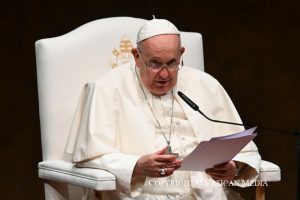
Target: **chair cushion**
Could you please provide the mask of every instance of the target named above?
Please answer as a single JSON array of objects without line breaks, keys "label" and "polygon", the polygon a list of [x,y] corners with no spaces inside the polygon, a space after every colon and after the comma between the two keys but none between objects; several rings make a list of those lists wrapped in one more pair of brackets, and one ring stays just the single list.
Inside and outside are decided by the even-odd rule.
[{"label": "chair cushion", "polygon": [[115,176],[111,173],[107,171],[99,169],[83,168],[78,168],[73,164],[69,162],[60,160],[49,160],[38,163],[39,173],[40,178],[46,179],[54,181],[63,182],[70,184],[92,189],[97,190],[116,190],[116,180]]},{"label": "chair cushion", "polygon": [[266,161],[262,160],[261,163],[260,167],[260,171],[258,180],[269,182],[281,181],[281,172],[280,168],[276,164]]}]

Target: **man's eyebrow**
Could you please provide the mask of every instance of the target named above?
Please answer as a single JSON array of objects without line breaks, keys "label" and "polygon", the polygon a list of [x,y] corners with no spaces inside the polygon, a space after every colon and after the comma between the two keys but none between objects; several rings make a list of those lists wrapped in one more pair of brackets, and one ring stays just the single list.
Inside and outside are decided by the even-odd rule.
[{"label": "man's eyebrow", "polygon": [[151,57],[150,60],[160,61],[162,59],[159,57]]},{"label": "man's eyebrow", "polygon": [[[161,58],[157,57],[154,57],[152,58],[148,61],[160,62],[161,64]],[[178,60],[175,58],[174,58],[170,59],[170,60],[165,63],[167,64],[171,63]]]},{"label": "man's eyebrow", "polygon": [[178,59],[175,58],[171,59],[171,60],[166,63],[169,64],[170,64],[177,61],[177,60]]}]

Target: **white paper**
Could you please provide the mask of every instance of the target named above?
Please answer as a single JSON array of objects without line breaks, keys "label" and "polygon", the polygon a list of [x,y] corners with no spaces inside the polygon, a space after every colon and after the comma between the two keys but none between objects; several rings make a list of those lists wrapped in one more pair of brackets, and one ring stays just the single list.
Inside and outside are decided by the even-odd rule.
[{"label": "white paper", "polygon": [[182,160],[182,166],[177,170],[184,171],[205,171],[205,169],[211,168],[216,165],[228,162],[234,158],[256,135],[254,132],[257,127],[254,127],[239,133],[218,137],[211,138],[209,141],[204,141],[200,142],[196,148],[187,156]]}]

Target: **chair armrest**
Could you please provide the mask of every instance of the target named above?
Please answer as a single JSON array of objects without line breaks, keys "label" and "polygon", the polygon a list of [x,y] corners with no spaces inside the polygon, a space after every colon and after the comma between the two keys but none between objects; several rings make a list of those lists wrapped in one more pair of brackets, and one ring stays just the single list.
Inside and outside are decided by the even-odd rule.
[{"label": "chair armrest", "polygon": [[258,180],[269,182],[273,182],[280,181],[281,179],[281,172],[280,168],[276,164],[263,160],[261,162],[259,175]]},{"label": "chair armrest", "polygon": [[[116,190],[116,180],[115,176],[111,173],[107,171],[99,169],[85,168],[78,168],[72,163],[66,161],[60,160],[49,160],[38,163],[38,169],[39,177],[43,179],[49,180],[66,183],[83,187],[88,188],[99,191],[106,190]],[[258,180],[269,182],[281,181],[281,172],[279,167],[273,163],[266,161],[262,160],[261,162],[260,171],[259,175]]]},{"label": "chair armrest", "polygon": [[115,176],[111,173],[107,171],[99,169],[85,168],[78,168],[72,163],[66,161],[60,160],[49,160],[38,163],[38,173],[40,178],[54,181],[66,183],[83,187],[88,188],[99,191],[104,190],[116,190],[116,180]]}]

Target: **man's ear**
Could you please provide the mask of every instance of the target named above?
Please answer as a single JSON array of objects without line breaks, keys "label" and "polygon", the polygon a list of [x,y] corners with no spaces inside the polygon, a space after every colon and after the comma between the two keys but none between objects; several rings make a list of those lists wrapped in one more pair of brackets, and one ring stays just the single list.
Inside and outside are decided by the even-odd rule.
[{"label": "man's ear", "polygon": [[182,56],[185,51],[185,48],[183,47],[181,47],[180,52]]},{"label": "man's ear", "polygon": [[132,48],[131,50],[132,56],[133,54],[134,59],[139,59],[139,53],[137,48]]},{"label": "man's ear", "polygon": [[139,52],[137,48],[132,48],[131,52],[134,58],[136,66],[139,67],[140,57],[140,56]]}]

